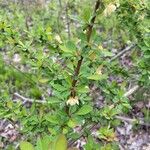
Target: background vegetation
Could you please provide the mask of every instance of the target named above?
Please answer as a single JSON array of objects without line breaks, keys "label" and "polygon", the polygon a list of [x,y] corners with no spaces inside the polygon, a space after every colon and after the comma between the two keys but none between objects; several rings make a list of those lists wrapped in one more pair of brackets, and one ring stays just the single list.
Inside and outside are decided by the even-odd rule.
[{"label": "background vegetation", "polygon": [[0,120],[0,146],[2,149],[41,150],[59,150],[76,149],[95,150],[142,149],[144,144],[148,144],[150,141],[140,137],[145,142],[138,145],[139,141],[133,146],[132,141],[129,145],[131,131],[128,135],[127,130],[132,131],[133,137],[142,133],[143,137],[150,136],[149,132],[150,122],[149,116],[150,100],[150,20],[150,2],[147,0],[68,0],[48,1],[40,0],[34,1],[24,0],[14,1],[10,0],[6,1],[0,0]]}]

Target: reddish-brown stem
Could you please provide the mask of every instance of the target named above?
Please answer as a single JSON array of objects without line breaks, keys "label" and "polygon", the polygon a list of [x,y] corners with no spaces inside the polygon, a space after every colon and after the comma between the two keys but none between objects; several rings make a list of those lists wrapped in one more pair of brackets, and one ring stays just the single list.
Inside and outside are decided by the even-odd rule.
[{"label": "reddish-brown stem", "polygon": [[[72,78],[73,79],[72,84],[71,92],[70,96],[73,97],[77,96],[76,95],[76,86],[78,79],[77,79],[80,72],[80,68],[81,68],[84,57],[82,56],[80,56],[80,58],[77,64],[77,66],[74,72],[74,74]],[[96,13],[98,10],[100,6],[100,0],[97,0],[94,11],[94,14],[89,24],[89,26],[88,24],[86,31],[87,29],[87,41],[89,44],[91,37],[92,33],[94,24],[96,17]]]},{"label": "reddish-brown stem", "polygon": [[91,36],[93,28],[95,21],[96,17],[96,13],[98,10],[100,6],[100,0],[97,0],[94,11],[94,14],[90,22],[90,23],[87,28],[87,41],[89,44]]},{"label": "reddish-brown stem", "polygon": [[74,97],[76,96],[76,89],[75,89],[77,81],[78,81],[77,77],[78,77],[82,63],[83,59],[82,55],[79,61],[78,60],[77,66],[74,73],[73,78],[74,78],[72,82],[71,95],[69,96]]}]

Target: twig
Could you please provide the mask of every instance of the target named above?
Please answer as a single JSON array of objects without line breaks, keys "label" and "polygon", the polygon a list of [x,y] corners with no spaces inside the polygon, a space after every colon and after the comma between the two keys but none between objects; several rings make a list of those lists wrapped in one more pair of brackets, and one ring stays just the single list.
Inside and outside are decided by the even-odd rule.
[{"label": "twig", "polygon": [[14,93],[14,97],[15,96],[20,99],[24,101],[25,102],[29,102],[34,103],[34,102],[42,104],[49,103],[47,101],[43,100],[37,100],[26,98],[23,96],[17,93]]},{"label": "twig", "polygon": [[135,94],[135,90],[136,92],[139,88],[139,85],[135,85],[135,86],[125,93],[124,96],[127,97],[133,94],[134,92]]},{"label": "twig", "polygon": [[66,10],[65,8],[66,13],[66,17],[67,27],[68,39],[72,38],[71,37],[70,24],[70,22],[68,12],[68,3],[67,1]]},{"label": "twig", "polygon": [[[21,99],[22,100],[26,102],[32,102],[33,103],[34,102],[44,104],[45,103],[49,103],[47,101],[43,100],[36,100],[28,98],[26,98],[18,93],[14,93],[14,97],[15,95],[16,97]],[[135,86],[125,93],[124,96],[127,97],[133,94],[134,92],[135,94],[135,90],[136,92],[139,87],[138,85],[137,85]]]},{"label": "twig", "polygon": [[147,126],[145,127],[150,127],[150,124],[149,123],[145,123],[142,118],[134,119],[122,116],[115,116],[116,120],[117,119],[131,123],[136,123],[140,125]]},{"label": "twig", "polygon": [[[117,119],[131,123],[136,123],[143,126],[150,127],[150,124],[144,122],[142,118],[138,119],[140,118],[136,119],[134,119],[122,116],[115,116],[116,120]],[[70,146],[75,143],[75,141],[71,141],[69,144],[69,146]],[[91,130],[97,125],[95,123],[93,126],[88,129]],[[80,139],[83,135],[83,134],[82,132],[81,135],[79,137]]]},{"label": "twig", "polygon": [[[142,125],[149,127],[150,127],[150,124],[146,123],[143,123],[145,122],[141,119],[143,118],[133,119],[127,117],[121,116],[119,116],[118,115],[114,118],[124,121],[126,121],[132,123],[136,122],[134,123],[138,122],[136,123]],[[136,92],[139,88],[138,84],[137,86],[136,84],[135,86],[125,93],[124,96],[127,97],[131,95]]]},{"label": "twig", "polygon": [[59,0],[59,9],[57,19],[58,31],[60,33],[61,33],[60,26],[60,22],[62,9],[62,4],[61,0]]},{"label": "twig", "polygon": [[133,45],[128,46],[116,55],[109,60],[109,62],[111,62],[115,60],[116,59],[121,56],[128,51],[129,51],[136,46],[134,45],[136,44],[131,44]]}]

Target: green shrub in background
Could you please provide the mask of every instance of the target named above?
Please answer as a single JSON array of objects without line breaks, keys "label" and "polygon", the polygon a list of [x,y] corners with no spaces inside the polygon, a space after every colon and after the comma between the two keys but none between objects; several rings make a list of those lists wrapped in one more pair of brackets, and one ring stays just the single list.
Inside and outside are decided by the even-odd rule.
[{"label": "green shrub in background", "polygon": [[[57,2],[53,0],[46,8],[40,9],[30,8],[16,4],[12,4],[0,10],[0,48],[5,51],[10,59],[17,53],[21,58],[20,65],[27,66],[29,70],[22,73],[11,66],[13,65],[6,65],[4,60],[0,59],[0,66],[1,70],[0,75],[0,80],[2,84],[0,108],[1,106],[0,116],[4,118],[10,118],[15,121],[19,120],[23,127],[21,132],[28,136],[28,140],[35,144],[36,140],[32,140],[37,134],[42,136],[48,133],[50,142],[61,133],[65,134],[67,138],[75,141],[82,136],[89,137],[85,149],[90,150],[95,146],[95,149],[110,149],[117,146],[112,142],[116,142],[116,136],[113,128],[121,122],[115,116],[121,113],[126,113],[132,108],[128,100],[124,95],[128,82],[134,78],[134,82],[147,88],[150,86],[149,80],[150,76],[149,65],[150,59],[149,16],[150,5],[148,1],[132,0],[117,0],[77,1],[62,1]],[[133,68],[123,68],[121,64],[115,57],[113,49],[123,49],[127,47],[131,47],[131,55],[133,62]],[[27,108],[20,103],[13,103],[11,95],[16,92],[20,92],[29,97],[36,99],[31,107]],[[96,143],[90,135],[90,127],[96,124],[100,124],[101,128],[97,132],[101,141],[96,147]],[[96,106],[96,98],[93,97],[94,94],[91,87],[95,87],[100,90],[102,95],[105,99],[103,106]],[[120,85],[117,81],[109,82],[110,76],[122,77],[123,81]],[[21,150],[27,146],[34,150],[30,143],[22,142],[20,146]],[[82,133],[77,133],[73,132],[74,128],[78,126],[82,127]],[[52,96],[48,96],[45,91],[46,87],[52,89]],[[37,99],[41,99],[43,95],[45,99],[43,103],[36,102]],[[37,147],[42,143],[38,141]],[[36,148],[40,150],[47,148]]]}]

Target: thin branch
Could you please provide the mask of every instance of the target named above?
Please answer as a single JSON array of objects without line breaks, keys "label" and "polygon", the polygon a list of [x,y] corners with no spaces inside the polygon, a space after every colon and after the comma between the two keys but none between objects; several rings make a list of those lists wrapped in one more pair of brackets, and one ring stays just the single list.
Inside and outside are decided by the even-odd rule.
[{"label": "thin branch", "polygon": [[136,92],[139,88],[139,85],[135,85],[135,86],[125,93],[124,96],[127,97],[131,95]]},{"label": "thin branch", "polygon": [[117,119],[131,123],[136,123],[140,125],[147,126],[145,127],[150,127],[150,124],[149,123],[145,123],[142,118],[134,119],[122,116],[116,116],[115,118]]},{"label": "thin branch", "polygon": [[66,17],[67,27],[68,39],[72,38],[71,37],[70,25],[70,21],[68,13],[68,3],[67,1],[66,10],[65,8],[66,13]]},{"label": "thin branch", "polygon": [[60,22],[62,10],[62,4],[61,0],[59,0],[59,9],[57,19],[58,31],[60,33],[61,33],[60,26]]},{"label": "thin branch", "polygon": [[128,46],[116,55],[109,60],[109,62],[111,62],[115,60],[116,59],[121,56],[128,51],[129,51],[136,46],[134,45],[136,44],[131,44],[133,45]]},{"label": "thin branch", "polygon": [[70,96],[75,97],[76,95],[76,89],[75,89],[77,81],[77,78],[79,74],[82,63],[83,59],[82,55],[79,61],[78,60],[77,69],[76,67],[75,72],[73,76],[74,80],[73,78],[72,85],[71,92]]},{"label": "thin branch", "polygon": [[[47,101],[43,100],[38,100],[27,98],[23,96],[18,93],[14,93],[14,97],[15,95],[16,97],[21,99],[22,100],[26,102],[32,102],[30,103],[36,102],[34,103],[39,103],[43,104],[48,103]],[[135,86],[125,93],[124,96],[127,97],[133,94],[134,92],[135,94],[135,90],[136,92],[139,87],[138,85],[137,85]]]},{"label": "thin branch", "polygon": [[[118,116],[118,114],[115,118],[120,120],[129,122],[130,123],[134,123],[135,122],[136,123],[137,121],[137,124],[145,126],[150,127],[150,124],[144,122],[142,118],[134,119],[122,116]],[[125,93],[124,96],[127,97],[131,95],[136,92],[139,88],[139,86],[137,85],[135,86]]]},{"label": "thin branch", "polygon": [[[75,70],[74,74],[72,78],[73,78],[71,92],[70,96],[73,97],[77,96],[76,95],[76,89],[75,89],[77,81],[79,80],[77,79],[80,71],[80,69],[82,65],[83,60],[83,56],[80,56],[80,58],[77,64],[77,66]],[[91,37],[91,35],[93,30],[94,22],[95,24],[96,15],[95,15],[99,8],[101,3],[100,4],[100,0],[97,0],[96,5],[95,3],[94,13],[93,17],[92,17],[90,22],[88,26],[87,27],[87,41],[89,44]]]},{"label": "thin branch", "polygon": [[[138,119],[140,118],[136,119],[134,119],[122,116],[115,116],[115,118],[121,120],[121,121],[125,121],[131,123],[137,123],[138,125],[147,126],[145,127],[150,127],[150,124],[149,123],[145,123],[142,118]],[[93,126],[88,129],[90,132],[96,125],[95,123]],[[69,144],[69,146],[73,146],[71,145],[73,144],[77,141],[71,141]],[[79,137],[78,139],[79,139],[83,136],[83,132],[82,132]]]},{"label": "thin branch", "polygon": [[48,102],[44,100],[38,100],[27,98],[26,98],[23,96],[17,93],[14,93],[14,95],[15,97],[20,99],[24,101],[24,103],[27,102],[35,103],[33,102],[37,103],[44,104]]},{"label": "thin branch", "polygon": [[96,12],[97,12],[99,8],[101,3],[100,0],[97,0],[96,4],[95,5],[94,14],[90,22],[90,23],[87,28],[87,42],[89,43],[91,38],[92,30],[93,32],[93,27],[95,22],[96,16]]}]

